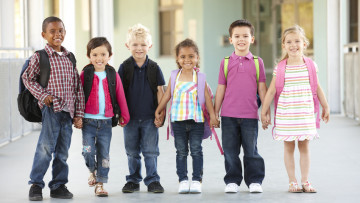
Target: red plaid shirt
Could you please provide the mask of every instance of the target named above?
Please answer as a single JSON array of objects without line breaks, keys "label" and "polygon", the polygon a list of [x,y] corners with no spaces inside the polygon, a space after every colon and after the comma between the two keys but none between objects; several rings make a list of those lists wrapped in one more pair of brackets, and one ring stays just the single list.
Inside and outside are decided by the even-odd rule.
[{"label": "red plaid shirt", "polygon": [[52,48],[46,44],[45,49],[49,57],[51,67],[50,76],[47,87],[43,88],[37,81],[40,75],[39,54],[37,53],[32,56],[28,67],[22,76],[23,82],[26,87],[38,100],[38,104],[41,109],[44,105],[44,99],[49,95],[53,96],[53,106],[54,112],[59,112],[63,110],[66,104],[72,118],[75,116],[80,117],[84,117],[85,100],[83,90],[78,72],[74,70],[73,65],[67,55],[70,54],[64,47],[61,48],[63,53],[61,56]]}]

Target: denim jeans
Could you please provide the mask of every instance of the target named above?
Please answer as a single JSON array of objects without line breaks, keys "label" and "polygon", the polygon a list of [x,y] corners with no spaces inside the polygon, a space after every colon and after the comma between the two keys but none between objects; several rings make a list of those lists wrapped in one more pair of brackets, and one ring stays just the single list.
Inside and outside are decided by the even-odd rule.
[{"label": "denim jeans", "polygon": [[146,176],[144,180],[145,185],[149,185],[151,183],[156,181],[160,182],[160,178],[157,172],[157,157],[159,156],[158,139],[159,139],[158,130],[154,123],[154,119],[149,119],[147,120],[131,120],[124,128],[124,138],[125,148],[128,159],[129,175],[126,176],[126,181],[129,182],[138,183],[142,181],[141,168],[141,160],[140,153],[144,154],[143,155],[146,169]]},{"label": "denim jeans", "polygon": [[98,182],[107,183],[110,163],[109,152],[110,148],[110,144],[112,136],[112,119],[93,119],[85,118],[83,121],[82,135],[83,141],[83,147],[82,154],[84,157],[86,165],[90,171],[90,172],[94,172],[96,169],[96,181]]},{"label": "denim jeans", "polygon": [[226,176],[225,174],[224,180],[226,184],[231,183],[235,183],[239,185],[243,179],[241,162],[239,157],[240,153],[240,147],[243,147],[244,154],[243,158],[244,166],[244,177],[246,185],[248,186],[252,183],[262,183],[265,175],[265,166],[263,158],[258,154],[257,146],[258,128],[258,119],[235,118],[227,117],[221,117],[222,123],[221,129],[222,131],[222,143],[224,151]]},{"label": "denim jeans", "polygon": [[177,174],[179,178],[179,182],[184,180],[188,180],[187,172],[187,158],[189,150],[190,145],[190,154],[192,158],[193,171],[192,178],[193,181],[202,181],[203,169],[203,159],[202,146],[201,146],[204,133],[204,122],[198,123],[193,120],[187,120],[185,121],[176,121],[171,123],[174,132],[174,136],[176,151],[176,164]]},{"label": "denim jeans", "polygon": [[69,113],[64,111],[55,113],[54,112],[52,107],[43,106],[42,110],[42,127],[38,141],[33,162],[32,169],[30,175],[30,179],[29,184],[34,184],[44,188],[45,184],[43,178],[49,166],[53,157],[52,170],[52,179],[48,184],[50,189],[53,190],[57,189],[60,185],[68,183],[68,166],[66,162],[68,157],[68,151],[71,143],[72,129],[72,119]]}]

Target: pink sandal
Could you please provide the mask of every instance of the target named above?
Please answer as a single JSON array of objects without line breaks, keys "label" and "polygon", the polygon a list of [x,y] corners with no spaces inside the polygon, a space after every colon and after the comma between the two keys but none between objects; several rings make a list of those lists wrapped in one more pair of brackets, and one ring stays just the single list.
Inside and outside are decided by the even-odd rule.
[{"label": "pink sandal", "polygon": [[290,181],[289,186],[288,192],[293,193],[302,193],[303,191],[304,190],[299,187],[297,182],[291,182]]},{"label": "pink sandal", "polygon": [[307,181],[304,183],[302,183],[302,188],[303,192],[308,193],[315,193],[317,192],[313,186],[312,186],[311,182]]}]

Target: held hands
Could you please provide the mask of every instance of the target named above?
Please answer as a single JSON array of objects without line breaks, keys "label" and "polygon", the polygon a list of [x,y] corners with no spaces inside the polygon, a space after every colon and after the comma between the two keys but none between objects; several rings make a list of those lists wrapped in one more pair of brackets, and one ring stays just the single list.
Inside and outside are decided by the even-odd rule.
[{"label": "held hands", "polygon": [[83,122],[81,117],[74,117],[73,120],[74,127],[80,129],[83,127]]},{"label": "held hands", "polygon": [[265,113],[266,114],[261,113],[261,117],[262,127],[264,130],[268,129],[268,125],[271,125],[271,119],[270,110]]},{"label": "held hands", "polygon": [[50,95],[48,96],[43,100],[45,101],[43,101],[46,106],[51,107],[51,105],[53,102],[53,97]]},{"label": "held hands", "polygon": [[210,127],[219,128],[220,126],[220,121],[218,116],[214,115],[210,115]]},{"label": "held hands", "polygon": [[154,123],[157,128],[162,127],[163,125],[163,123],[165,115],[165,111],[163,110],[164,111],[159,111],[161,112],[157,111],[155,113],[155,118]]},{"label": "held hands", "polygon": [[118,125],[122,127],[125,127],[127,125],[124,123],[124,119],[125,118],[121,117],[120,116]]}]

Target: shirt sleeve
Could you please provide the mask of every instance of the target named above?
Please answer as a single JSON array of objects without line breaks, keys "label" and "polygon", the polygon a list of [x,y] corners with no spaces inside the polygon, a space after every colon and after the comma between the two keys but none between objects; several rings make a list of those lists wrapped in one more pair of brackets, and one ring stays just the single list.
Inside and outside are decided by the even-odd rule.
[{"label": "shirt sleeve", "polygon": [[259,60],[259,82],[266,82],[266,77],[264,64],[262,59],[260,57]]},{"label": "shirt sleeve", "polygon": [[85,102],[85,98],[83,88],[82,81],[79,76],[77,69],[74,70],[75,74],[75,77],[77,77],[75,87],[76,93],[75,91],[76,96],[75,107],[75,112],[74,116],[77,117],[84,117]]},{"label": "shirt sleeve", "polygon": [[126,124],[130,121],[130,117],[128,108],[125,96],[123,87],[119,74],[116,74],[116,98],[120,108],[121,112],[121,117],[123,117],[124,121],[125,122],[121,123],[122,125]]},{"label": "shirt sleeve", "polygon": [[225,78],[224,71],[224,58],[221,62],[220,67],[218,80],[218,84],[225,85],[227,84],[227,82]]},{"label": "shirt sleeve", "polygon": [[50,95],[39,83],[37,79],[40,77],[40,65],[39,60],[40,58],[38,53],[35,53],[30,59],[29,65],[27,69],[23,72],[22,79],[25,86],[37,100],[43,102],[46,97]]},{"label": "shirt sleeve", "polygon": [[163,74],[161,69],[158,65],[157,78],[157,80],[158,86],[162,86],[165,85],[165,82]]},{"label": "shirt sleeve", "polygon": [[271,75],[276,76],[277,72],[277,68],[279,67],[275,66],[273,72],[273,74]]}]

